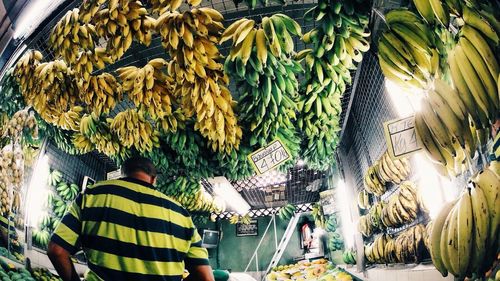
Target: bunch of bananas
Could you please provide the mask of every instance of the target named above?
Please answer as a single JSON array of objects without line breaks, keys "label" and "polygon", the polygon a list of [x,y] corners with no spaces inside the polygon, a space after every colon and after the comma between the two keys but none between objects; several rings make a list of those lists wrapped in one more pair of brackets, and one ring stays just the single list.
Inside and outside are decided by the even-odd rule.
[{"label": "bunch of bananas", "polygon": [[[421,110],[415,116],[415,126],[417,134],[420,139],[426,153],[433,162],[438,171],[442,174],[455,176],[461,173],[468,168],[468,163],[467,159],[473,157],[479,143],[482,142],[479,138],[478,129],[474,126],[474,122],[469,118],[468,109],[462,101],[465,96],[461,95],[443,81],[436,79],[434,82],[434,90],[429,91],[426,99],[422,99],[421,104]],[[457,69],[452,68],[452,73]]]},{"label": "bunch of bananas", "polygon": [[363,190],[358,193],[357,198],[358,207],[361,209],[369,209],[371,205],[370,206],[370,202],[369,193],[365,190]]},{"label": "bunch of bananas", "polygon": [[63,199],[67,201],[71,201],[74,200],[80,191],[80,190],[79,186],[73,183],[69,184],[65,182],[59,182],[56,187],[56,190],[59,196]]},{"label": "bunch of bananas", "polygon": [[500,208],[500,198],[499,194],[500,178],[494,171],[487,168],[470,178],[468,186],[456,201],[447,203],[441,210],[433,223],[430,236],[430,249],[432,260],[436,268],[445,276],[449,272],[458,278],[474,275],[483,276],[497,256],[497,252],[499,244]]},{"label": "bunch of bananas", "polygon": [[500,105],[498,93],[497,82],[500,72],[497,53],[498,43],[498,35],[496,43],[492,43],[492,46],[488,45],[488,40],[493,40],[486,36],[491,33],[497,35],[487,20],[480,15],[474,12],[477,21],[470,21],[463,26],[460,31],[460,37],[457,44],[454,49],[450,51],[448,59],[450,66],[453,83],[458,93],[453,92],[455,100],[463,105],[466,114],[469,113],[476,129],[483,130],[488,127],[490,123],[494,123],[500,110]]},{"label": "bunch of bananas", "polygon": [[[150,152],[146,152],[141,155],[151,160],[157,169],[162,175],[169,176],[173,176],[179,173],[180,168],[168,155],[163,149],[162,147],[157,148],[153,148]],[[159,142],[162,142],[161,138]]]},{"label": "bunch of bananas", "polygon": [[14,68],[10,68],[5,74],[1,81],[0,96],[0,112],[5,113],[10,117],[16,112],[24,108],[25,107],[25,103],[22,96],[18,83],[14,74]]},{"label": "bunch of bananas", "polygon": [[229,220],[230,224],[235,224],[239,223],[240,219],[240,216],[237,214],[233,214],[230,218]]},{"label": "bunch of bananas", "polygon": [[61,172],[57,170],[54,170],[49,174],[48,179],[48,183],[49,185],[54,187],[58,185],[57,184],[61,182],[63,176]]},{"label": "bunch of bananas", "polygon": [[345,250],[342,256],[343,258],[344,263],[349,264],[355,265],[356,264],[356,260],[357,256],[356,252],[352,250]]},{"label": "bunch of bananas", "polygon": [[365,31],[368,25],[367,2],[363,1],[346,1],[320,0],[318,4],[305,13],[304,18],[307,22],[314,19],[316,27],[304,35],[302,39],[306,44],[313,44],[313,48],[303,50],[297,54],[296,59],[305,61],[305,82],[301,85],[299,107],[300,115],[298,119],[299,128],[305,133],[305,138],[302,157],[309,167],[316,169],[324,170],[331,166],[334,161],[333,154],[338,142],[339,123],[341,108],[340,100],[346,89],[346,85],[351,83],[352,79],[350,70],[355,69],[355,63],[361,61],[363,52],[368,51],[369,47],[368,37],[371,33]]},{"label": "bunch of bananas", "polygon": [[[164,72],[167,62],[161,58],[156,58],[148,62],[142,69],[134,66],[129,66],[117,69],[117,72],[122,82],[123,90],[128,93],[128,98],[138,107],[149,114],[155,120],[168,116],[172,116],[172,103],[174,99],[171,95],[171,86],[172,82]],[[177,123],[173,123],[165,128],[175,128]]]},{"label": "bunch of bananas", "polygon": [[64,215],[69,207],[69,206],[65,201],[61,199],[56,196],[55,196],[52,198],[50,203],[52,208],[52,213],[60,220]]},{"label": "bunch of bananas", "polygon": [[103,73],[96,76],[91,76],[87,79],[80,79],[79,82],[80,96],[81,100],[87,104],[89,111],[99,115],[103,113],[107,114],[115,107],[117,103],[121,101],[123,96],[121,84],[119,84],[114,76],[108,73]]},{"label": "bunch of bananas", "polygon": [[[150,0],[149,3],[150,3],[152,7],[152,11],[161,15],[162,14],[166,13],[168,11],[173,12],[177,11],[184,1],[180,0]],[[192,7],[195,7],[200,5],[202,1],[203,0],[189,0],[185,1]]]},{"label": "bunch of bananas", "polygon": [[221,44],[227,40],[232,40],[232,45],[230,53],[225,62],[224,69],[236,82],[240,94],[238,106],[242,121],[250,130],[250,144],[263,146],[276,138],[282,139],[292,155],[292,160],[296,158],[300,149],[300,141],[292,121],[296,119],[296,106],[295,101],[298,91],[297,75],[303,71],[300,64],[289,58],[294,49],[293,36],[301,36],[301,26],[287,15],[277,13],[270,17],[263,17],[260,27],[256,26],[254,21],[246,18],[240,19],[229,26],[222,35]]},{"label": "bunch of bananas", "polygon": [[251,222],[251,218],[249,214],[244,214],[246,215],[241,216],[240,221],[241,224],[249,225]]},{"label": "bunch of bananas", "polygon": [[404,89],[418,88],[416,89],[427,89],[432,81],[433,77],[439,74],[440,55],[436,46],[436,42],[440,40],[427,24],[414,12],[404,9],[396,9],[389,12],[385,15],[386,22],[388,26],[388,30],[383,33],[378,42],[378,54],[380,66],[385,77]]},{"label": "bunch of bananas", "polygon": [[365,237],[369,237],[373,234],[375,230],[370,221],[370,215],[367,214],[367,215],[360,216],[360,218],[358,222],[358,231]]},{"label": "bunch of bananas", "polygon": [[37,268],[32,270],[33,274],[32,274],[35,279],[41,281],[60,281],[63,279],[61,279],[56,275],[52,274],[48,269],[42,268]]},{"label": "bunch of bananas", "polygon": [[29,50],[22,56],[16,64],[14,70],[14,74],[18,82],[24,97],[24,93],[29,91],[35,87],[39,82],[36,78],[34,74],[36,69],[43,57],[42,53],[36,50]]},{"label": "bunch of bananas", "polygon": [[171,157],[172,161],[185,169],[189,174],[189,176],[197,178],[208,178],[212,176],[210,172],[211,171],[210,167],[209,159],[203,156],[206,150],[203,139],[199,133],[195,132],[191,126],[186,126],[186,128],[182,130],[178,130],[176,134],[168,134],[162,137],[162,141],[171,149],[176,153]]},{"label": "bunch of bananas", "polygon": [[392,196],[384,207],[382,211],[382,224],[386,227],[398,227],[406,223],[409,223],[415,220],[417,217],[418,208],[417,193],[415,185],[412,182],[406,181],[400,184],[399,193]]},{"label": "bunch of bananas", "polygon": [[379,158],[379,160],[375,162],[374,167],[380,181],[384,184],[390,182],[397,184],[399,184],[410,176],[410,164],[408,158],[392,159],[387,151]]},{"label": "bunch of bananas", "polygon": [[382,221],[382,212],[384,208],[386,208],[387,204],[383,201],[378,201],[380,202],[375,203],[370,209],[368,213],[369,222],[375,230],[380,230],[384,228],[384,225]]},{"label": "bunch of bananas", "polygon": [[[109,122],[99,119],[95,114],[87,115],[82,118],[83,125],[80,127],[80,131],[73,136],[72,143],[80,153],[84,153],[92,151],[94,148],[108,156],[118,161],[129,158],[129,150],[122,143],[116,135],[111,132],[111,131]],[[138,130],[137,133],[141,134]]]},{"label": "bunch of bananas", "polygon": [[1,177],[0,175],[0,198],[1,204],[0,211],[0,215],[6,218],[10,215],[11,198],[9,195],[8,182],[9,182],[6,176],[2,175]]},{"label": "bunch of bananas", "polygon": [[326,224],[324,228],[327,232],[332,232],[332,233],[336,231],[339,227],[339,225],[338,220],[336,214],[331,214],[333,215],[330,215]]},{"label": "bunch of bananas", "polygon": [[159,132],[153,129],[153,127],[149,121],[145,118],[144,114],[141,110],[133,109],[129,109],[119,113],[112,119],[107,119],[112,133],[116,134],[121,144],[126,148],[135,147],[139,152],[151,151],[155,147],[159,147]]},{"label": "bunch of bananas", "polygon": [[[243,2],[248,6],[248,8],[252,9],[252,10],[256,8],[257,4],[257,0],[233,0],[234,3],[237,8],[239,4]],[[274,2],[282,6],[286,5],[286,0],[274,0],[271,2]],[[258,2],[264,7],[268,6],[269,2],[269,0],[259,0]]]},{"label": "bunch of bananas", "polygon": [[425,246],[424,241],[426,234],[425,228],[423,224],[418,224],[398,234],[399,235],[389,247],[387,252],[389,255],[389,262],[395,262],[393,261],[404,263],[417,263],[421,261],[424,257],[428,256],[427,250]]},{"label": "bunch of bananas", "polygon": [[95,46],[94,38],[97,36],[95,28],[92,24],[86,23],[81,25],[79,18],[79,8],[75,8],[67,12],[57,24],[53,28],[49,38],[49,43],[54,52],[55,56],[63,58],[67,63],[72,65],[77,62],[81,48],[84,52],[93,50]]},{"label": "bunch of bananas", "polygon": [[248,178],[255,174],[255,172],[249,160],[248,155],[254,151],[249,144],[246,143],[247,139],[244,139],[238,150],[234,150],[229,154],[223,154],[217,153],[216,158],[218,163],[216,167],[220,167],[219,173],[227,178],[231,180],[240,180]]},{"label": "bunch of bananas", "polygon": [[344,241],[340,233],[336,231],[337,232],[330,233],[330,237],[328,245],[329,250],[332,251],[339,251],[344,249]]},{"label": "bunch of bananas", "polygon": [[209,142],[209,146],[215,151],[230,153],[233,148],[238,149],[242,135],[242,131],[237,122],[236,116],[233,110],[233,101],[228,87],[229,79],[223,72],[221,64],[215,61],[221,57],[216,45],[219,41],[223,17],[218,11],[208,8],[196,8],[181,14],[177,12],[165,12],[157,19],[157,29],[161,36],[163,45],[173,59],[168,67],[168,73],[175,81],[173,91],[176,97],[181,97],[181,106],[187,119],[196,115],[195,127]]},{"label": "bunch of bananas", "polygon": [[42,248],[42,249],[46,249],[50,240],[51,235],[48,231],[44,230],[34,230],[32,234],[32,240],[34,244]]},{"label": "bunch of bananas", "polygon": [[49,138],[53,144],[62,151],[71,155],[80,154],[75,147],[72,142],[73,134],[75,134],[71,131],[62,130],[51,125],[42,120],[39,120],[39,125],[40,129],[39,129],[42,134],[41,138],[45,137]]},{"label": "bunch of bananas", "polygon": [[107,39],[106,52],[109,56],[112,63],[121,58],[130,47],[134,38],[140,43],[149,47],[156,22],[155,19],[148,16],[148,12],[141,1],[121,0],[109,0],[107,6],[100,9],[91,20],[95,23],[96,32],[99,36]]},{"label": "bunch of bananas", "polygon": [[[327,225],[331,224],[330,223],[330,217],[328,221],[326,221],[323,211],[322,207],[319,203],[315,203],[312,207],[312,209],[311,213],[316,226],[325,229]],[[332,224],[333,226],[333,222],[332,220]]]},{"label": "bunch of bananas", "polygon": [[108,1],[106,0],[89,0],[82,2],[82,3],[79,8],[79,20],[83,23],[85,24],[90,23],[100,9],[101,5]]},{"label": "bunch of bananas", "polygon": [[385,186],[383,181],[380,179],[376,170],[376,166],[370,166],[366,172],[365,176],[364,177],[364,184],[365,190],[369,193],[377,195],[375,196],[380,196],[384,194],[386,191],[386,186]]},{"label": "bunch of bananas", "polygon": [[22,135],[24,130],[26,129],[31,132],[33,138],[38,138],[38,128],[35,117],[33,111],[29,112],[28,113],[28,109],[23,109],[25,110],[20,110],[13,114],[12,118],[6,123],[4,128],[2,128],[4,132],[0,137],[6,137],[6,136],[10,137],[13,141],[17,143]]},{"label": "bunch of bananas", "polygon": [[373,243],[364,246],[364,254],[367,261],[371,263],[385,263],[386,254],[386,249],[387,245],[389,245],[393,244],[393,239],[389,236],[386,234],[381,234],[377,236],[374,239]]},{"label": "bunch of bananas", "polygon": [[286,204],[286,205],[280,208],[278,212],[278,215],[281,220],[289,221],[295,214],[296,208],[294,205],[290,204]]}]

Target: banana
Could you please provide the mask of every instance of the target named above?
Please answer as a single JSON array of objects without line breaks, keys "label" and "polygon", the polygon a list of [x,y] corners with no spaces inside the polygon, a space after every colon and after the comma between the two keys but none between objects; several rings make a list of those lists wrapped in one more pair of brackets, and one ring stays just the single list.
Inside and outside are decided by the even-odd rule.
[{"label": "banana", "polygon": [[434,140],[432,134],[425,123],[421,114],[417,113],[415,116],[415,128],[419,139],[422,144],[427,155],[430,160],[441,165],[446,166],[446,160],[441,153],[439,146]]},{"label": "banana", "polygon": [[473,235],[473,243],[470,260],[470,270],[473,272],[480,272],[481,269],[484,262],[483,259],[484,255],[486,254],[489,236],[490,223],[489,219],[490,213],[485,195],[481,188],[472,188],[470,192],[471,194],[471,198],[473,217],[474,224]]},{"label": "banana", "polygon": [[[435,111],[437,115],[443,124],[445,128],[447,128],[450,133],[460,144],[463,148],[465,146],[464,135],[464,119],[460,119],[460,117],[456,115],[448,103],[438,94],[434,91],[429,91],[428,94],[429,102],[431,106]],[[455,142],[452,138],[453,144]]]},{"label": "banana", "polygon": [[466,190],[459,200],[457,207],[457,218],[456,226],[458,233],[457,238],[456,236],[457,242],[456,243],[458,247],[458,267],[453,267],[456,271],[456,276],[461,277],[465,276],[469,266],[469,262],[471,255],[472,248],[473,230],[473,219],[471,199],[470,195],[469,190]]},{"label": "banana", "polygon": [[447,6],[443,1],[439,0],[429,0],[429,3],[435,16],[435,19],[442,25],[446,28],[448,27],[450,20],[450,14]]},{"label": "banana", "polygon": [[498,230],[500,223],[500,199],[499,192],[498,188],[500,181],[499,177],[492,171],[488,169],[484,169],[484,170],[478,173],[476,177],[471,180],[475,188],[480,188],[483,192],[485,196],[489,211],[490,224],[490,229],[488,237],[491,239],[490,244],[495,241],[496,237],[498,237]]},{"label": "banana", "polygon": [[432,230],[430,236],[430,243],[429,247],[432,260],[436,268],[445,278],[448,274],[447,268],[443,261],[442,250],[441,246],[443,245],[441,237],[445,230],[444,228],[445,222],[450,212],[454,205],[455,204],[451,202],[447,202],[441,209],[438,215],[433,221],[433,225]]},{"label": "banana", "polygon": [[447,257],[443,256],[447,262],[447,267],[449,272],[458,277],[459,269],[459,260],[458,237],[458,218],[457,220],[459,210],[458,209],[458,203],[452,210],[447,219],[448,224],[447,231],[445,238],[445,246],[442,250],[446,252],[446,256]]},{"label": "banana", "polygon": [[433,24],[435,20],[434,12],[433,11],[429,0],[413,0],[413,2],[417,10],[422,17],[426,20],[428,24]]},{"label": "banana", "polygon": [[446,150],[453,155],[456,155],[456,151],[453,145],[453,140],[449,136],[448,132],[437,115],[434,111],[430,104],[427,100],[423,99],[421,102],[421,106],[422,110],[421,109],[423,119],[426,124],[434,137],[434,139],[442,148]]},{"label": "banana", "polygon": [[493,42],[496,47],[499,43],[499,37],[495,30],[491,25],[486,18],[482,17],[474,8],[470,8],[464,5],[463,10],[463,19],[466,24],[471,26],[477,29]]},{"label": "banana", "polygon": [[482,57],[476,49],[468,39],[461,37],[458,44],[462,46],[465,54],[471,63],[479,77],[486,92],[489,99],[487,103],[491,104],[496,113],[498,110],[498,99],[496,85],[495,81],[497,77],[498,72],[491,74],[485,62]]}]

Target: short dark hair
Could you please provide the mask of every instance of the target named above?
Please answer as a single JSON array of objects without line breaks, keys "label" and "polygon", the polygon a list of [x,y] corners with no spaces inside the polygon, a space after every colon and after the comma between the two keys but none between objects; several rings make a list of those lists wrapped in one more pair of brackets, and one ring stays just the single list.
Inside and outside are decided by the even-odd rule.
[{"label": "short dark hair", "polygon": [[156,177],[157,175],[157,171],[155,166],[151,160],[147,158],[140,156],[134,156],[124,161],[121,168],[121,172],[124,176],[128,177],[138,172],[143,172],[147,174],[152,177]]}]

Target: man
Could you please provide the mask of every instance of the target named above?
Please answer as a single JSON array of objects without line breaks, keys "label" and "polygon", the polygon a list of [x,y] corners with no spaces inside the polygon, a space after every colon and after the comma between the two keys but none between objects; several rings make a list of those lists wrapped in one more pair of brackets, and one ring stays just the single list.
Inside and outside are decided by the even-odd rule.
[{"label": "man", "polygon": [[207,250],[201,247],[201,239],[187,211],[180,205],[154,189],[153,185],[156,180],[156,169],[150,160],[142,157],[134,157],[125,161],[122,166],[123,179],[100,182],[86,189],[84,193],[79,195],[53,234],[48,249],[48,255],[58,273],[63,280],[73,281],[80,280],[71,261],[70,256],[82,248],[87,256],[89,269],[86,280],[149,280],[180,281],[185,267],[190,273],[186,280],[207,281],[215,280],[208,262]]}]

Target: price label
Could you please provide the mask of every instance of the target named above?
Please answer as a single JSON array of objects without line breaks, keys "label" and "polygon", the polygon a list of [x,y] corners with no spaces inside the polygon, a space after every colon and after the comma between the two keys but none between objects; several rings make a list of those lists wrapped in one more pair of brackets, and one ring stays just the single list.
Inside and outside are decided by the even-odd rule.
[{"label": "price label", "polygon": [[415,120],[414,116],[404,118],[393,120],[384,123],[385,136],[389,153],[392,158],[396,158],[405,157],[422,149],[417,136],[415,126]]},{"label": "price label", "polygon": [[266,146],[259,149],[248,156],[251,163],[255,170],[259,175],[264,173],[277,167],[283,163],[291,159],[291,155],[283,144],[278,138],[270,143]]}]

